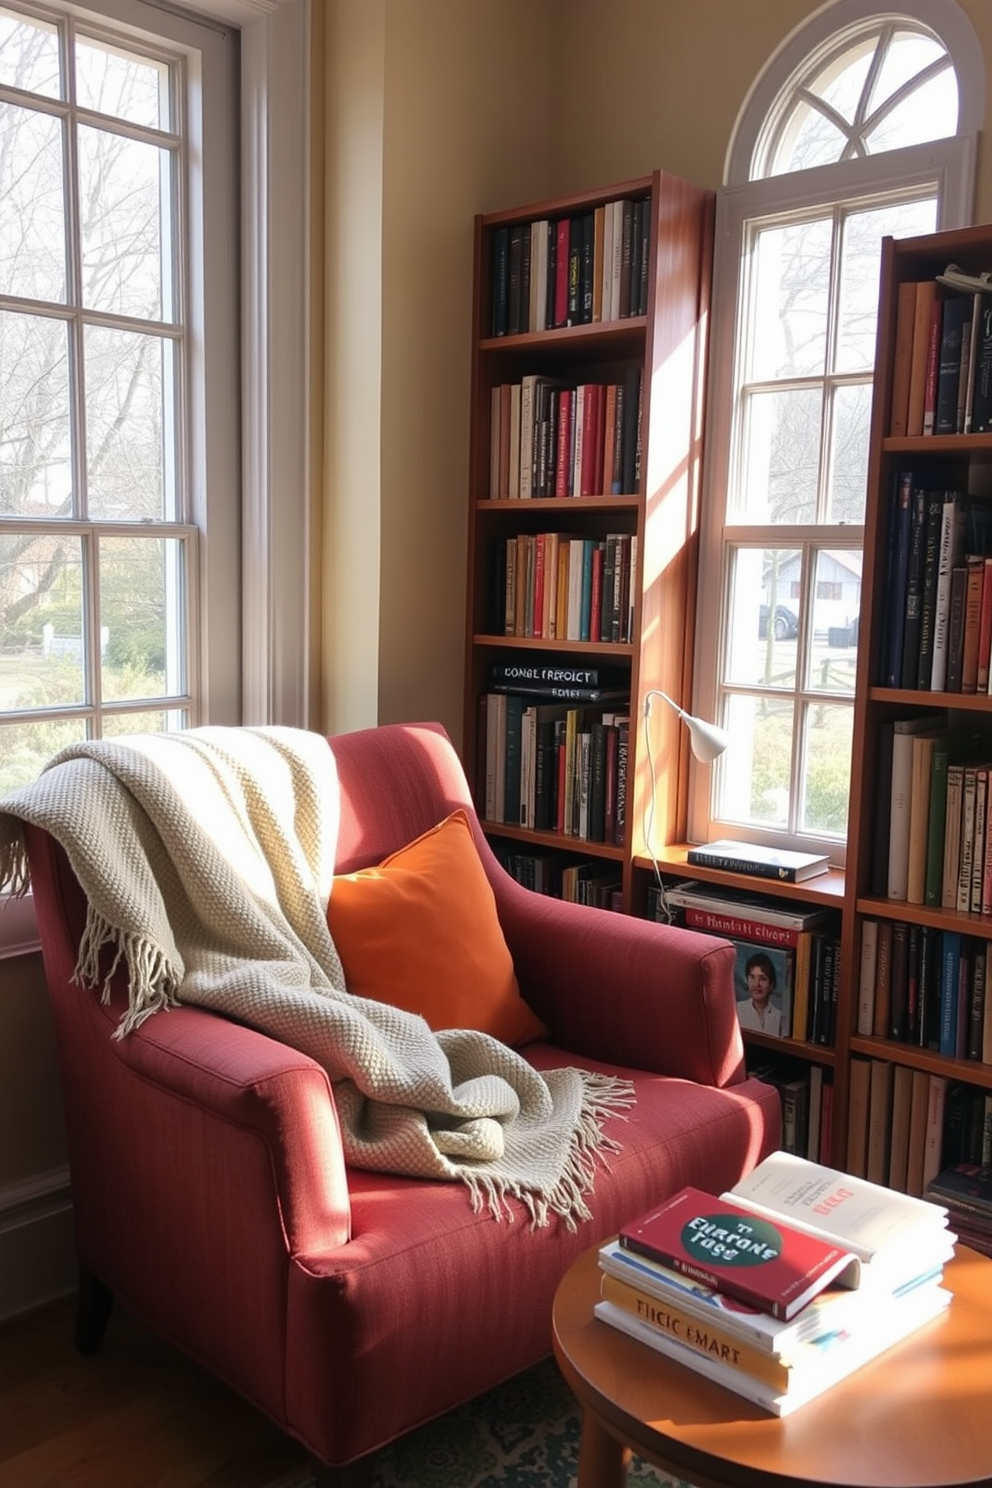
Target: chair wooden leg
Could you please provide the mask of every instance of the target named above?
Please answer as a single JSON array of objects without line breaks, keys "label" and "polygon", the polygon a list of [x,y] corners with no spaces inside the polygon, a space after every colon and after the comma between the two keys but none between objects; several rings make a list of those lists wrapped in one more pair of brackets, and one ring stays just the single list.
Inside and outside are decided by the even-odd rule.
[{"label": "chair wooden leg", "polygon": [[85,1266],[80,1266],[77,1299],[75,1342],[77,1350],[86,1357],[97,1351],[104,1335],[115,1296],[110,1289]]},{"label": "chair wooden leg", "polygon": [[330,1466],[312,1458],[312,1465],[314,1476],[314,1488],[371,1488],[374,1453],[345,1466]]}]

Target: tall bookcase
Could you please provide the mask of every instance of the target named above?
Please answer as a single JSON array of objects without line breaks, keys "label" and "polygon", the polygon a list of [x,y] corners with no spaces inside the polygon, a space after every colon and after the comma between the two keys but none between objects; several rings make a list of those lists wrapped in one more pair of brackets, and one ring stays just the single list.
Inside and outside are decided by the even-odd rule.
[{"label": "tall bookcase", "polygon": [[[903,585],[895,580],[893,566],[900,489],[934,493],[938,508],[954,492],[962,494],[981,528],[992,507],[992,433],[904,434],[898,392],[904,356],[906,310],[900,316],[901,285],[932,284],[953,263],[972,276],[992,270],[992,227],[984,226],[901,240],[886,239],[883,243],[875,384],[870,443],[861,617],[862,635],[856,690],[849,840],[843,943],[844,1028],[843,1079],[848,1092],[849,1142],[857,1139],[856,1122],[864,1097],[854,1077],[858,1065],[877,1062],[947,1083],[946,1093],[962,1100],[961,1108],[992,1093],[992,1062],[933,1047],[934,1023],[900,1006],[880,1023],[877,1003],[870,1033],[860,974],[866,928],[892,926],[892,936],[912,937],[910,957],[938,956],[960,935],[977,947],[992,943],[992,917],[927,901],[920,903],[891,895],[902,887],[886,878],[892,841],[890,772],[893,758],[891,726],[898,720],[922,726],[930,712],[946,713],[946,733],[951,737],[978,736],[970,759],[992,762],[992,700],[987,689],[963,693],[946,673],[939,689],[904,686],[905,672],[896,680],[890,668],[892,626],[902,604]],[[927,848],[933,863],[942,867],[944,836],[929,820]],[[937,295],[961,301],[959,292],[937,288]],[[929,976],[929,991],[939,999],[940,985]],[[931,561],[940,567],[939,540]],[[891,993],[902,997],[895,981]],[[919,899],[919,886],[909,896]]]},{"label": "tall bookcase", "polygon": [[[487,832],[497,850],[544,856],[559,864],[593,863],[616,882],[609,907],[632,909],[632,865],[648,800],[649,770],[643,738],[643,701],[651,688],[687,703],[690,697],[704,378],[713,230],[713,194],[657,170],[650,176],[476,218],[475,229],[464,758]],[[624,827],[591,841],[542,814],[536,825],[506,818],[492,776],[493,668],[519,665],[599,672],[613,687],[609,711],[627,717]],[[685,836],[687,745],[674,712],[655,704],[650,721],[656,773],[655,828],[669,841]],[[556,596],[563,544],[585,554],[587,611],[566,609],[533,597],[533,570],[523,618],[519,602],[507,608],[507,562],[513,596],[528,563],[554,564]],[[575,428],[574,412],[556,395],[596,386],[607,417],[585,407],[585,427],[602,427],[600,458],[589,460],[586,479],[563,430]],[[520,446],[532,424],[514,403],[544,378],[555,412],[544,423],[544,440],[521,494]],[[573,300],[564,325],[555,313],[556,276],[568,243]],[[547,275],[547,293],[520,304],[520,259],[534,244],[530,275]],[[619,291],[609,288],[610,242],[616,244]],[[611,480],[608,452],[612,428],[621,451]],[[590,718],[598,718],[598,704],[576,699]],[[544,248],[539,248],[540,223],[548,223]],[[640,416],[631,423],[635,387]],[[545,266],[549,239],[554,274]]]}]

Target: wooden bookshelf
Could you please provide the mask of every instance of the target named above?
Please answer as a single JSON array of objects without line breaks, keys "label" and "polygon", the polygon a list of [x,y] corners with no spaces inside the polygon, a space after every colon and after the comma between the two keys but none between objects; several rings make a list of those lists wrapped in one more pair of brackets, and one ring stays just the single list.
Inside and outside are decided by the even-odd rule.
[{"label": "wooden bookshelf", "polygon": [[[649,782],[641,725],[643,698],[652,687],[686,701],[691,696],[691,651],[694,621],[703,389],[712,251],[714,194],[660,172],[586,193],[531,204],[476,218],[470,447],[464,757],[484,826],[497,851],[551,855],[563,864],[589,862],[616,876],[608,907],[632,910],[633,865]],[[607,669],[623,692],[624,702],[610,702],[609,711],[628,716],[625,828],[617,841],[608,829],[603,841],[494,816],[500,809],[492,778],[487,812],[486,705],[494,666],[517,662],[562,668]],[[563,480],[562,403],[553,417],[550,454],[531,481],[532,495],[520,498],[520,448],[508,454],[515,414],[494,403],[493,389],[523,387],[527,378],[543,377],[568,390],[587,385],[629,388],[636,374],[641,384],[637,462],[623,482],[610,481],[605,457],[592,484]],[[602,544],[604,556],[588,562],[610,564],[610,553],[633,554],[619,625],[576,635],[566,624],[539,625],[526,590],[530,625],[514,612],[515,634],[507,634],[505,561],[509,539],[516,539],[527,563],[540,546],[543,560],[566,540],[583,544],[587,556]],[[586,220],[592,222],[593,305],[572,307],[580,323],[556,324],[551,278],[540,324],[520,314],[508,325],[496,290],[509,236],[546,221],[557,243],[559,223]],[[666,841],[684,837],[689,746],[671,709],[654,709],[651,723],[660,768],[654,816]],[[609,238],[609,213],[616,224],[633,214],[645,251],[632,251],[641,293],[613,302],[608,288],[596,291],[597,236]],[[504,420],[502,460],[494,451],[496,418]]]},{"label": "wooden bookshelf", "polygon": [[[862,932],[867,921],[907,924],[918,945],[922,927],[940,943],[945,935],[959,935],[977,947],[992,943],[992,916],[934,903],[912,903],[892,896],[880,881],[878,842],[885,842],[885,726],[895,719],[914,719],[933,709],[947,710],[948,731],[975,734],[988,740],[985,762],[992,760],[992,701],[987,690],[964,692],[892,686],[890,631],[902,591],[893,584],[889,558],[893,537],[893,490],[902,473],[911,473],[913,489],[962,493],[979,518],[992,509],[992,437],[988,434],[892,435],[893,420],[900,427],[893,401],[899,286],[934,279],[953,263],[974,276],[992,269],[992,227],[985,226],[883,242],[874,401],[870,437],[861,618],[861,643],[856,684],[848,859],[842,954],[845,1044],[838,1050],[837,1071],[847,1088],[853,1059],[888,1061],[945,1081],[948,1099],[982,1103],[992,1090],[992,1063],[982,1059],[939,1048],[911,1013],[901,1039],[864,1028],[865,1008],[859,1020]],[[954,1137],[945,1128],[942,1166],[957,1156]],[[992,1121],[992,1102],[986,1102],[986,1122]]]}]

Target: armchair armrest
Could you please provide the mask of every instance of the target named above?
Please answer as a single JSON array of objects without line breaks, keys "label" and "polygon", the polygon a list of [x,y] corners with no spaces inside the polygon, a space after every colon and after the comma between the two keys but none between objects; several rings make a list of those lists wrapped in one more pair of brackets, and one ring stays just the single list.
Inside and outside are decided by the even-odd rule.
[{"label": "armchair armrest", "polygon": [[[201,1122],[216,1119],[257,1135],[267,1150],[288,1251],[295,1256],[333,1249],[350,1239],[350,1204],[338,1117],[328,1074],[316,1061],[263,1034],[195,1007],[178,1007],[152,1017],[124,1039],[111,1044],[116,1057],[135,1074],[190,1105]],[[101,1009],[116,1021],[120,1008]]]},{"label": "armchair armrest", "polygon": [[629,916],[548,898],[528,891],[507,876],[494,885],[501,924],[512,955],[522,995],[551,1030],[554,1041],[574,1052],[719,1088],[744,1079],[743,1044],[737,1019],[733,982],[734,948],[727,941]]}]

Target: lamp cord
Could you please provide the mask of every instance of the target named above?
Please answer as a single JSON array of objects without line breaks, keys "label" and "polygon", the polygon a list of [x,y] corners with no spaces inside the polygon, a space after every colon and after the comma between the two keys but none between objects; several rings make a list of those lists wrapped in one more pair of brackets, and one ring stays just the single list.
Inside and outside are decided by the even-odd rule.
[{"label": "lamp cord", "polygon": [[648,765],[650,786],[643,814],[643,831],[646,848],[652,863],[658,894],[658,905],[665,923],[671,924],[674,916],[671,908],[668,903],[658,861],[655,855],[652,843],[652,837],[654,822],[656,786],[656,775],[650,736],[649,721],[652,695],[649,691],[645,698],[643,708],[643,721],[645,748]]}]

